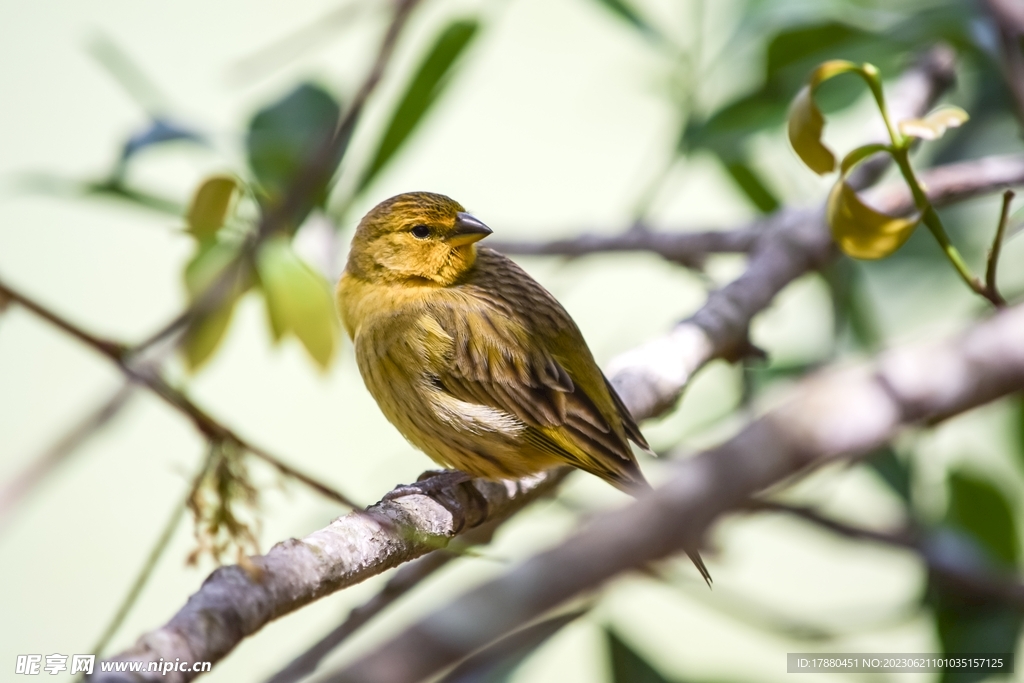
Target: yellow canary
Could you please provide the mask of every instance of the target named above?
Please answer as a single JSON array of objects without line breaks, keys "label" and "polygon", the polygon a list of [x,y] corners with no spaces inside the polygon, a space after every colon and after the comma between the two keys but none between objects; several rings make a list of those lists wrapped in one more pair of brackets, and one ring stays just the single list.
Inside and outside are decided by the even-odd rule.
[{"label": "yellow canary", "polygon": [[[386,417],[413,444],[440,465],[487,479],[517,478],[562,465],[571,465],[595,475],[631,494],[648,488],[628,442],[649,448],[635,421],[597,365],[579,329],[556,299],[517,265],[499,253],[475,244],[493,231],[448,196],[416,191],[382,201],[362,219],[353,237],[347,265],[336,292],[341,319],[352,340],[363,381]],[[711,578],[696,552],[689,554],[706,580]]]}]

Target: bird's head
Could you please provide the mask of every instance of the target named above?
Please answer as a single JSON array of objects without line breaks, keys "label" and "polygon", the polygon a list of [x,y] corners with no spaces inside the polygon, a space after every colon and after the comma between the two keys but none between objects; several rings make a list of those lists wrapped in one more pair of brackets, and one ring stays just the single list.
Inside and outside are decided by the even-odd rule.
[{"label": "bird's head", "polygon": [[424,280],[446,286],[455,282],[473,266],[476,258],[476,242],[490,234],[492,230],[465,211],[459,203],[443,195],[424,192],[413,192],[395,196],[378,204],[360,222],[352,241],[348,264],[348,271],[364,279],[385,281]]}]

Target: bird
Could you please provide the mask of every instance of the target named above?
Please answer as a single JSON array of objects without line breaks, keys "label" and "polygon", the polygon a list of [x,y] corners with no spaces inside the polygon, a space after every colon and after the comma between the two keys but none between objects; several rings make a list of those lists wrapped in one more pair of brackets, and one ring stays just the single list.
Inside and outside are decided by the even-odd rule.
[{"label": "bird", "polygon": [[[554,296],[509,258],[477,243],[493,231],[452,198],[429,192],[409,192],[386,199],[369,211],[357,226],[336,294],[339,316],[354,346],[358,368],[368,390],[387,419],[412,444],[437,463],[460,474],[492,480],[520,478],[566,464],[594,475],[634,497],[650,489],[629,444],[651,451],[633,416],[598,366],[576,323]],[[687,552],[710,587],[711,577],[696,549]]]}]

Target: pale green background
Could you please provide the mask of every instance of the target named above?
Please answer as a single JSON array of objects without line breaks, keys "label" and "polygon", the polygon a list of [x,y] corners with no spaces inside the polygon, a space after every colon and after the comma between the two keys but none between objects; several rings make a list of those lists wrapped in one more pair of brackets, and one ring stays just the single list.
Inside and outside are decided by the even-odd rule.
[{"label": "pale green background", "polygon": [[[0,3],[0,174],[0,276],[92,331],[127,341],[141,339],[184,305],[179,273],[193,246],[175,220],[106,201],[84,202],[18,193],[8,181],[25,170],[83,177],[104,174],[125,137],[144,123],[144,114],[85,50],[92,37],[104,33],[126,50],[169,97],[176,114],[215,133],[216,153],[174,148],[146,152],[133,169],[142,184],[184,200],[205,173],[239,168],[241,133],[252,112],[308,76],[344,97],[359,80],[384,16],[369,16],[268,75],[242,83],[230,77],[233,64],[332,11],[334,2],[55,1]],[[584,228],[615,230],[627,224],[635,197],[661,166],[676,134],[676,115],[662,91],[670,67],[624,25],[587,0],[511,0],[484,7],[488,22],[449,93],[353,216],[378,200],[404,190],[425,189],[452,194],[503,236],[559,236]],[[605,680],[600,624],[613,622],[630,642],[668,674],[691,679],[784,680],[788,651],[933,652],[939,648],[927,619],[899,620],[922,586],[922,566],[903,553],[840,541],[787,519],[736,517],[717,526],[708,542],[715,590],[708,593],[685,560],[672,563],[677,587],[629,577],[616,582],[595,612],[559,634],[519,671],[516,681],[572,683]],[[204,452],[202,440],[187,422],[141,390],[123,413],[32,494],[0,537],[0,680],[12,679],[16,654],[86,653],[103,629]],[[329,373],[320,376],[294,341],[272,349],[259,302],[246,299],[221,352],[189,387],[198,402],[247,437],[366,503],[430,465],[387,424],[362,386],[348,344]],[[119,384],[119,375],[103,358],[16,307],[0,319],[0,481],[7,481]],[[663,331],[700,305],[705,293],[700,279],[651,255],[595,257],[570,263],[520,259],[573,313],[601,362]],[[507,526],[485,559],[462,559],[358,635],[331,663],[349,660],[418,614],[571,531],[577,518],[559,503],[542,502]],[[210,681],[262,680],[382,585],[378,579],[331,596],[267,627],[214,669]],[[811,276],[788,289],[754,327],[754,341],[783,360],[813,360],[828,352],[832,326],[827,291]],[[728,226],[753,215],[712,160],[699,157],[677,171],[655,204],[655,218],[668,227]],[[701,429],[731,408],[738,397],[738,371],[716,364],[702,374],[674,415],[645,429],[655,446],[711,444],[737,427],[736,419]],[[964,458],[1019,483],[1007,456],[1005,411],[980,411],[926,436],[926,480],[941,485],[941,463]],[[114,642],[117,650],[170,617],[213,567],[183,568],[193,542],[188,524],[181,528],[144,595]],[[868,526],[897,523],[898,505],[868,473],[828,467],[797,487],[802,499]],[[320,528],[342,510],[293,484],[275,490],[271,472],[252,466],[266,491],[261,547]],[[475,4],[434,2],[418,15],[352,152],[364,156],[404,74],[444,19]],[[973,306],[954,279],[922,286],[950,288],[942,310],[883,308],[887,332],[914,340],[960,325],[949,313]],[[777,134],[754,142],[779,192],[796,204],[817,201],[826,186],[799,165]],[[851,633],[820,646],[758,629],[748,619],[762,613]],[[622,505],[627,499],[595,479],[575,476],[565,498],[591,508]],[[738,68],[710,73],[705,96],[714,102],[756,81],[756,73]],[[871,111],[863,105],[828,133],[838,146],[850,145]],[[664,23],[685,35],[687,7],[645,2]],[[709,3],[709,36],[733,22],[732,3]],[[723,282],[742,267],[735,257],[712,261],[711,274]],[[1008,247],[1004,261],[1021,263],[1023,239]],[[983,205],[985,233],[994,225],[995,205]],[[646,459],[644,469],[657,481],[659,464]]]}]

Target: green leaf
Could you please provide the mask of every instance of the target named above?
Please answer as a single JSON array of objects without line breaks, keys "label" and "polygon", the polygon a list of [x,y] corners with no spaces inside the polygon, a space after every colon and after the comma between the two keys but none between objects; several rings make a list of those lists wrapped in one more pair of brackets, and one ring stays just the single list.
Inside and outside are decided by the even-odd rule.
[{"label": "green leaf", "polygon": [[289,332],[294,333],[312,357],[322,369],[326,369],[332,360],[338,336],[334,306],[326,281],[295,254],[286,236],[280,236],[269,240],[261,247],[256,261],[258,274],[265,298],[270,328],[276,340]]},{"label": "green leaf", "polygon": [[805,70],[809,66],[822,61],[851,43],[872,38],[871,34],[860,29],[838,22],[824,22],[824,23],[804,25],[786,28],[773,36],[768,45],[766,59],[766,71],[770,80],[789,67],[794,67]]},{"label": "green leaf", "polygon": [[1014,416],[1013,423],[1015,427],[1016,447],[1016,451],[1019,465],[1024,469],[1024,392],[1012,400],[1012,415]]},{"label": "green leaf", "polygon": [[808,85],[801,89],[790,107],[788,121],[788,134],[792,147],[809,168],[822,175],[835,169],[835,156],[821,141],[824,124],[824,117],[814,101],[815,90],[824,82],[840,74],[862,71],[862,67],[846,60],[832,60],[822,64],[812,72]]},{"label": "green leaf", "polygon": [[661,42],[665,42],[664,36],[651,24],[634,8],[624,0],[595,0],[601,5],[610,11],[618,17],[635,28],[647,37],[655,39]]},{"label": "green leaf", "polygon": [[510,680],[518,667],[534,652],[564,627],[586,612],[585,609],[556,616],[519,630],[501,639],[477,652],[462,662],[436,683],[505,683]]},{"label": "green leaf", "polygon": [[944,105],[934,110],[922,118],[917,118],[901,121],[898,125],[900,133],[905,136],[928,140],[935,140],[941,138],[949,128],[957,128],[970,119],[966,111],[958,107],[950,105]]},{"label": "green leaf", "polygon": [[237,273],[213,309],[198,313],[191,322],[185,333],[181,348],[188,370],[194,373],[210,358],[219,346],[230,324],[237,301],[249,288],[251,280],[238,263],[238,245],[221,242],[207,242],[201,246],[184,271],[184,278],[190,301],[195,301],[210,287],[218,282],[228,268],[235,268]]},{"label": "green leaf", "polygon": [[212,239],[223,224],[232,198],[237,187],[237,181],[232,176],[216,175],[208,178],[200,184],[194,195],[187,214],[188,231],[200,241]]},{"label": "green leaf", "polygon": [[479,28],[479,22],[475,19],[463,19],[452,22],[439,34],[434,43],[423,59],[394,110],[373,158],[365,170],[356,190],[357,194],[367,187],[404,144],[446,87],[456,61],[470,43]]},{"label": "green leaf", "polygon": [[[321,88],[307,83],[301,85],[281,100],[259,111],[251,121],[246,140],[249,164],[259,184],[259,200],[264,207],[276,207],[295,182],[300,171],[332,141],[339,118],[340,106],[331,95]],[[294,218],[293,230],[299,225],[312,206],[303,207]],[[326,186],[315,191],[314,205],[321,205],[326,195]]]},{"label": "green leaf", "polygon": [[905,502],[909,504],[911,500],[911,474],[908,465],[899,458],[891,447],[884,446],[866,459],[867,463],[892,490]]},{"label": "green leaf", "polygon": [[665,677],[631,648],[612,630],[607,629],[606,634],[610,652],[613,683],[670,683],[669,679]]},{"label": "green leaf", "polygon": [[993,559],[1010,567],[1018,567],[1020,556],[1019,542],[1012,507],[1000,489],[985,479],[960,471],[949,474],[949,504],[946,515],[946,522],[950,527],[964,531],[974,538],[986,549]]},{"label": "green leaf", "polygon": [[766,214],[774,211],[781,205],[777,198],[765,184],[759,175],[747,164],[741,161],[725,163],[726,169],[734,181],[750,200],[761,212]]}]

